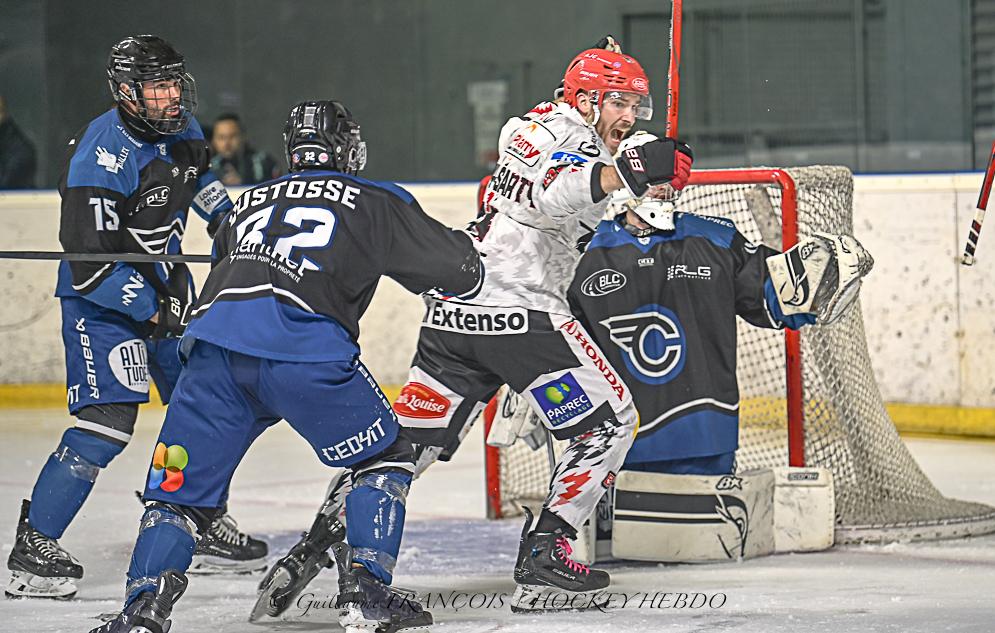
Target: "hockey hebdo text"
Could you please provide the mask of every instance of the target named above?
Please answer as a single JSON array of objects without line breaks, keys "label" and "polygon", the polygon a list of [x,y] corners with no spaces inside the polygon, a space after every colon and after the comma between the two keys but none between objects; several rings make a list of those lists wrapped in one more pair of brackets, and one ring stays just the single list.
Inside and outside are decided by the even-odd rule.
[{"label": "hockey hebdo text", "polygon": [[[726,603],[728,596],[724,593],[646,591],[642,592],[613,592],[605,591],[582,594],[572,594],[551,590],[540,593],[525,600],[522,606],[538,611],[549,610],[559,611],[568,610],[586,611],[595,610],[604,612],[621,609],[663,609],[682,610],[721,609]],[[470,610],[509,609],[513,594],[506,592],[463,592],[454,590],[446,592],[433,592],[400,594],[389,599],[393,601],[415,601],[428,610],[458,612]],[[299,595],[296,604],[302,618],[326,609],[335,610],[337,594],[319,596],[310,592]]]}]

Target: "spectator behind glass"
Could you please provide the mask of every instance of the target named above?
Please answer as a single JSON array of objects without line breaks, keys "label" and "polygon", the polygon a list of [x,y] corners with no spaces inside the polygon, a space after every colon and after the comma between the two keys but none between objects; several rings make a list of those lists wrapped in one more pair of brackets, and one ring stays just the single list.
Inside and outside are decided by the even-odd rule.
[{"label": "spectator behind glass", "polygon": [[246,141],[240,119],[237,115],[228,113],[220,115],[214,122],[211,138],[212,156],[210,168],[225,186],[254,185],[281,175],[277,162],[265,152],[254,150]]},{"label": "spectator behind glass", "polygon": [[36,156],[34,145],[9,116],[5,98],[0,95],[0,190],[19,189],[31,189],[35,188]]}]

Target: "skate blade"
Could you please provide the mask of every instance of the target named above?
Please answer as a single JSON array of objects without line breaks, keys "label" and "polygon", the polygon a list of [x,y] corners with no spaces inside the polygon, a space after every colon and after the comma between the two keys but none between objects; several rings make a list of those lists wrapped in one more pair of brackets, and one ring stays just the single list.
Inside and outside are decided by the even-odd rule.
[{"label": "skate blade", "polygon": [[203,555],[198,555],[193,558],[190,568],[187,570],[187,574],[206,575],[231,574],[249,574],[266,570],[266,558],[253,559],[242,561],[236,561],[229,559],[215,556]]},{"label": "skate blade", "polygon": [[590,611],[607,611],[610,596],[603,590],[584,592],[578,592],[542,585],[518,585],[510,602],[510,606],[513,613],[525,614]]},{"label": "skate blade", "polygon": [[5,596],[12,599],[27,598],[38,598],[56,600],[70,600],[76,595],[77,589],[74,579],[67,577],[44,577],[21,571],[12,571],[9,583],[5,590]]},{"label": "skate blade", "polygon": [[278,566],[263,581],[264,586],[260,586],[259,594],[251,612],[249,616],[249,622],[256,622],[266,616],[277,617],[283,613],[292,601],[295,596],[290,597],[281,608],[272,604],[272,597],[275,592],[286,587],[291,581],[290,575],[284,567]]},{"label": "skate blade", "polygon": [[427,631],[433,623],[433,619],[430,613],[423,612],[420,620],[405,624],[385,622],[369,619],[364,616],[360,607],[350,605],[339,610],[339,623],[347,633],[394,633],[398,631]]}]

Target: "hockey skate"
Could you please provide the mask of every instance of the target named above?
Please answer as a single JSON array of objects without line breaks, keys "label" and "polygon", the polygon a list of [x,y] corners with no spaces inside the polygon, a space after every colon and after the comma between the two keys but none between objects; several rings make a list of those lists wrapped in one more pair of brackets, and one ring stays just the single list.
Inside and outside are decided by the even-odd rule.
[{"label": "hockey skate", "polygon": [[186,590],[188,582],[184,575],[173,570],[167,570],[159,575],[154,593],[150,591],[143,592],[130,604],[112,620],[90,631],[90,633],[167,633],[171,625],[170,617],[173,606]]},{"label": "hockey skate", "polygon": [[254,622],[265,616],[276,617],[283,613],[303,590],[320,572],[323,568],[334,566],[327,550],[335,543],[342,541],[345,536],[345,528],[337,519],[319,512],[310,530],[302,535],[301,540],[291,548],[287,555],[276,562],[259,585],[259,595],[249,617],[249,622]]},{"label": "hockey skate", "polygon": [[224,510],[213,521],[207,533],[198,541],[188,573],[194,574],[249,573],[265,569],[268,547],[266,543],[238,530],[236,521]]},{"label": "hockey skate", "polygon": [[6,596],[12,598],[28,597],[70,600],[77,592],[75,581],[83,577],[83,569],[79,562],[61,547],[57,540],[48,537],[31,527],[28,521],[30,501],[23,500],[16,533],[16,539],[8,559],[8,567],[11,572],[11,579],[5,591]]},{"label": "hockey skate", "polygon": [[608,596],[598,595],[609,585],[610,577],[607,572],[592,569],[570,558],[572,549],[566,536],[555,532],[530,532],[534,516],[528,508],[523,508],[526,517],[514,574],[515,581],[518,585],[511,601],[511,610],[516,613],[527,613],[557,611],[570,611],[605,608]]},{"label": "hockey skate", "polygon": [[339,623],[347,633],[393,633],[397,631],[427,628],[433,623],[432,615],[424,609],[411,594],[403,594],[377,580],[365,567],[352,565],[352,549],[345,541],[333,544],[332,549],[338,573],[339,593],[336,603],[339,613]]}]

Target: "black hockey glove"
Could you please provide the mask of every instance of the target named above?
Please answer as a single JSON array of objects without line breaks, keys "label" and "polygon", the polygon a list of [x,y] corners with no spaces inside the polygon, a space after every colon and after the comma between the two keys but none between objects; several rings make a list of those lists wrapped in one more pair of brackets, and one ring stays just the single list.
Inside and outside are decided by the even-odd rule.
[{"label": "black hockey glove", "polygon": [[214,215],[207,226],[207,232],[210,238],[213,240],[218,230],[227,216],[227,213],[223,213],[219,212]]},{"label": "black hockey glove", "polygon": [[189,320],[192,305],[176,297],[159,295],[158,300],[158,318],[150,337],[156,339],[181,337]]},{"label": "black hockey glove", "polygon": [[693,152],[687,144],[668,138],[655,140],[623,150],[615,161],[617,170],[628,191],[635,197],[642,197],[651,185],[668,183],[678,192],[687,184],[693,159]]}]

